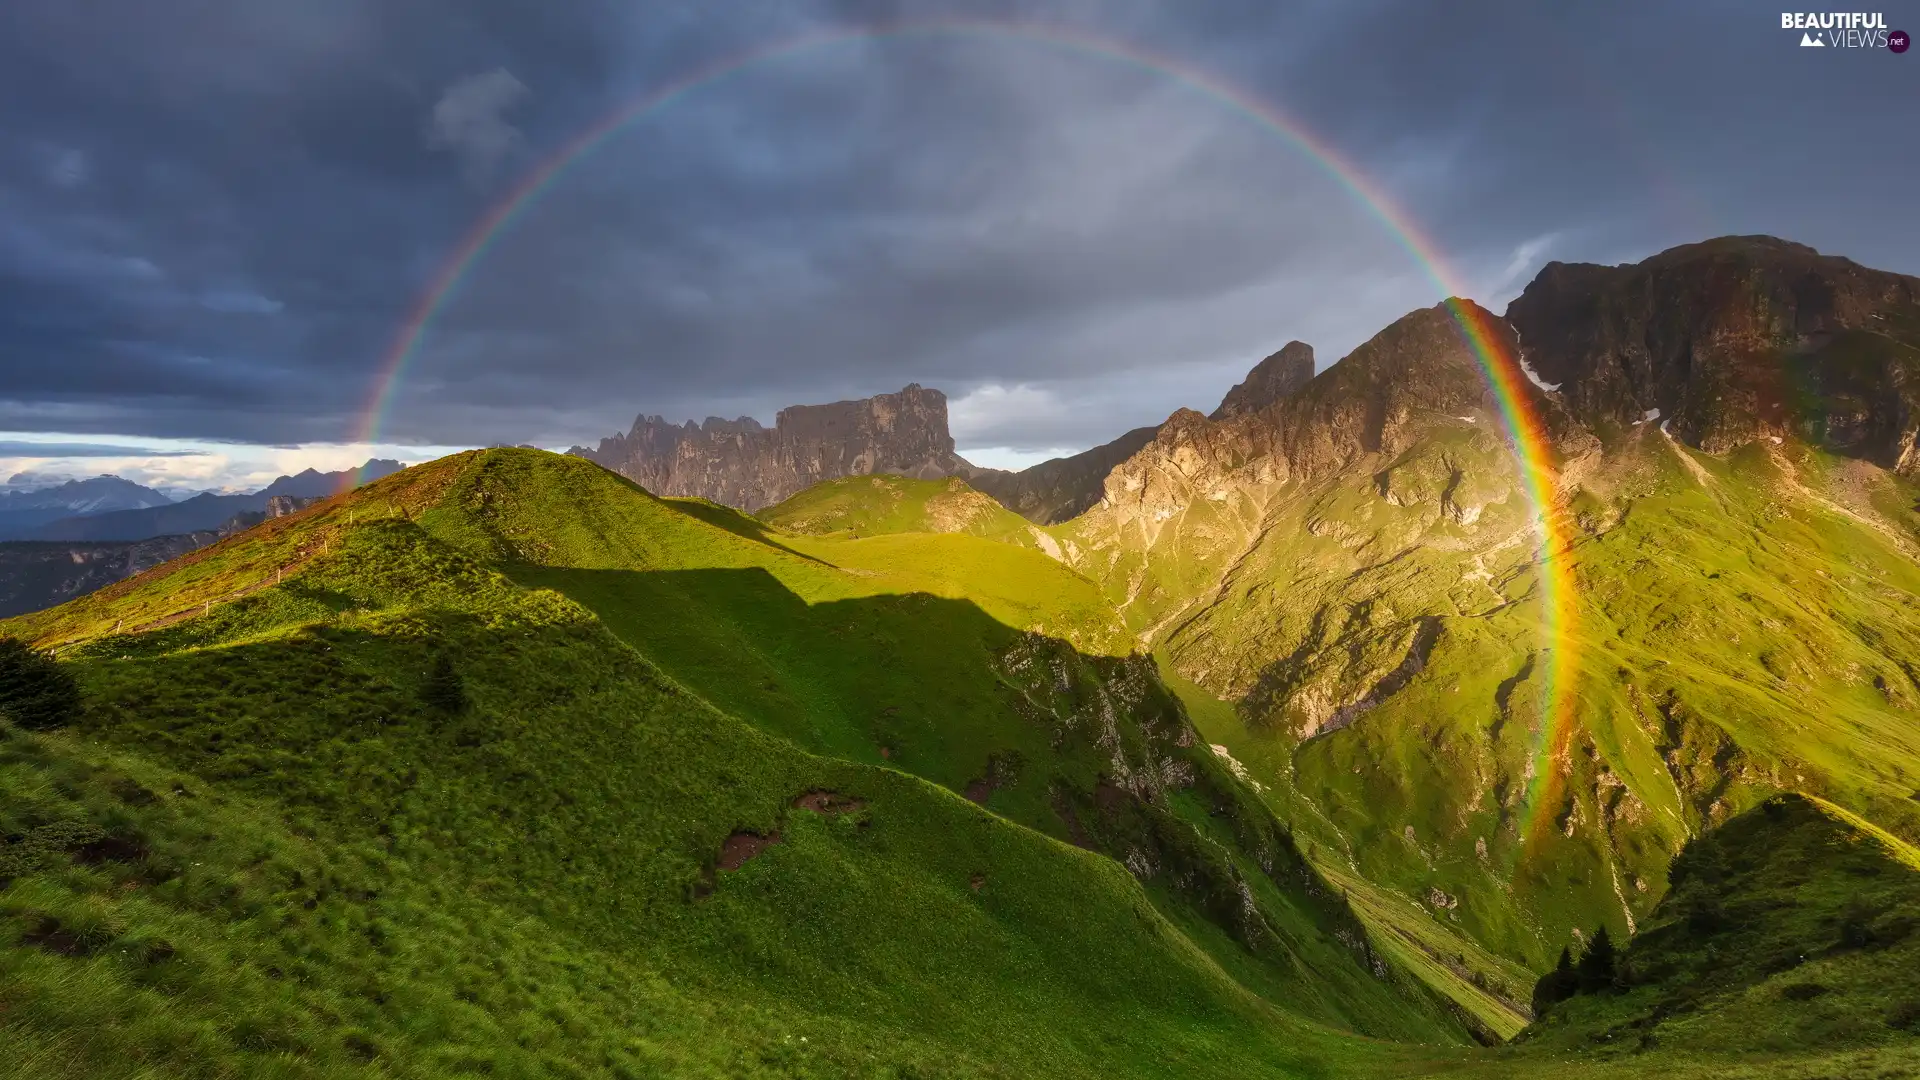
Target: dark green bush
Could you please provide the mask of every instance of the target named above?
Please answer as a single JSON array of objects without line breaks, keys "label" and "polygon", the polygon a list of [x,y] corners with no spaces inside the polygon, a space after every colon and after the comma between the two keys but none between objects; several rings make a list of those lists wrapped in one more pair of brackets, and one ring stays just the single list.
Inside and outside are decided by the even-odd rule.
[{"label": "dark green bush", "polygon": [[80,692],[74,678],[54,659],[13,638],[0,638],[0,717],[22,729],[43,730],[67,726],[79,716],[82,705]]},{"label": "dark green bush", "polygon": [[1611,988],[1615,980],[1616,970],[1616,959],[1612,943],[1607,929],[1604,925],[1598,928],[1581,959],[1578,966],[1579,992],[1588,994],[1601,992]]},{"label": "dark green bush", "polygon": [[422,698],[430,708],[447,715],[457,715],[465,711],[468,703],[463,682],[448,655],[441,653],[435,657],[422,691]]},{"label": "dark green bush", "polygon": [[1539,1018],[1551,1005],[1571,997],[1579,991],[1579,978],[1575,969],[1570,949],[1563,946],[1556,968],[1539,979],[1534,989],[1532,1009],[1535,1016]]}]

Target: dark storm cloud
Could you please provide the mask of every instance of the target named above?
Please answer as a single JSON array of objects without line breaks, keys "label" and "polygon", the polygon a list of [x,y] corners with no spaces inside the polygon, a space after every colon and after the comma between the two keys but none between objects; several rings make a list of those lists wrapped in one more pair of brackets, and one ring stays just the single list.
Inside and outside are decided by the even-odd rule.
[{"label": "dark storm cloud", "polygon": [[[441,0],[215,0],[193,5],[15,0],[0,17],[0,429],[287,442],[347,439],[407,311],[477,219],[551,154],[621,104],[731,55],[813,30],[966,13],[1132,41],[1279,104],[1369,174],[1450,254],[1463,288],[1502,303],[1548,258],[1618,261],[1718,232],[1771,231],[1896,270],[1919,270],[1911,192],[1920,150],[1896,135],[1920,74],[1912,56],[1798,52],[1773,13],[1738,7],[1229,2],[534,4]],[[1440,289],[1376,220],[1299,148],[1178,80],[1137,65],[1008,35],[938,34],[828,44],[784,53],[696,89],[617,132],[564,172],[491,243],[422,339],[383,435],[433,444],[586,441],[626,425],[634,412],[770,416],[781,404],[884,392],[913,379],[949,390],[963,446],[1082,447],[1186,404],[1207,408],[1260,354],[1298,336],[1329,361]]]},{"label": "dark storm cloud", "polygon": [[163,457],[183,457],[204,456],[206,452],[199,450],[185,450],[111,444],[82,443],[31,442],[15,440],[0,440],[0,457],[21,458],[129,457],[134,456]]}]

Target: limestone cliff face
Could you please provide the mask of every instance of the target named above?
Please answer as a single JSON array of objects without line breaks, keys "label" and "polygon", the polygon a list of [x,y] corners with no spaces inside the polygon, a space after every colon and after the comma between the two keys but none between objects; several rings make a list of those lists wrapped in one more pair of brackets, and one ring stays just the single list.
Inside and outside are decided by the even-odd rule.
[{"label": "limestone cliff face", "polygon": [[925,479],[970,472],[972,467],[956,455],[948,426],[946,397],[941,391],[908,384],[901,392],[857,400],[782,409],[770,430],[747,416],[731,421],[710,417],[702,424],[670,425],[658,416],[640,416],[627,434],[605,439],[594,449],[575,447],[570,452],[596,462],[659,495],[701,497],[750,511],[777,503],[816,483],[845,476],[890,473]]},{"label": "limestone cliff face", "polygon": [[[1199,504],[1258,513],[1272,492],[1291,480],[1312,481],[1363,466],[1371,470],[1399,456],[1437,424],[1480,423],[1493,431],[1499,420],[1485,377],[1457,324],[1441,305],[1404,316],[1307,384],[1257,409],[1230,410],[1234,394],[1211,419],[1189,409],[1175,413],[1146,446],[1111,472],[1089,527],[1110,532],[1137,524],[1148,531]],[[1534,390],[1537,407],[1549,416],[1566,451],[1578,453],[1592,441],[1545,394]],[[1482,312],[1488,324],[1504,332],[1504,323]]]},{"label": "limestone cliff face", "polygon": [[1872,269],[1772,237],[1729,237],[1676,248],[1629,266],[1550,263],[1508,309],[1507,318],[1519,332],[1529,364],[1585,423],[1630,424],[1653,416],[1677,439],[1717,454],[1763,437],[1796,438],[1910,474],[1920,470],[1915,444],[1920,418],[1920,389],[1913,372],[1920,349],[1920,279]]},{"label": "limestone cliff face", "polygon": [[237,513],[223,522],[214,530],[220,538],[236,535],[268,520],[290,515],[321,501],[321,497],[275,494],[267,497],[263,509],[256,511],[244,511]]},{"label": "limestone cliff face", "polygon": [[1209,418],[1217,420],[1260,410],[1304,387],[1314,377],[1314,356],[1311,345],[1295,340],[1257,364],[1245,380],[1232,388]]}]

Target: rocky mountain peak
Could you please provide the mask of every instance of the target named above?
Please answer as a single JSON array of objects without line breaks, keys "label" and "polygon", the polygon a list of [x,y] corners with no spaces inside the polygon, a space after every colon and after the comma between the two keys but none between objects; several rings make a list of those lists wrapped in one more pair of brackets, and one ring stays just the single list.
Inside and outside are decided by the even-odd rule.
[{"label": "rocky mountain peak", "polygon": [[780,410],[772,429],[747,416],[730,421],[710,416],[701,424],[670,425],[658,416],[641,415],[628,433],[601,440],[597,448],[574,447],[569,453],[590,459],[659,495],[700,497],[752,511],[781,501],[821,481],[847,476],[889,473],[926,478],[968,473],[972,467],[956,455],[948,424],[946,395],[940,391],[911,384],[896,393],[819,405],[796,405]]},{"label": "rocky mountain peak", "polygon": [[[1254,520],[1277,487],[1291,480],[1311,481],[1402,454],[1437,424],[1479,423],[1478,417],[1493,415],[1494,407],[1481,362],[1459,320],[1474,320],[1477,332],[1494,334],[1504,348],[1515,348],[1512,330],[1500,319],[1469,301],[1456,300],[1404,315],[1335,364],[1262,410],[1209,417],[1187,408],[1170,415],[1153,440],[1109,474],[1099,511],[1107,520],[1095,530],[1144,527],[1150,535],[1159,524],[1204,504]],[[1585,436],[1548,407],[1565,439],[1579,441]]]},{"label": "rocky mountain peak", "polygon": [[1306,385],[1314,376],[1314,354],[1310,345],[1295,339],[1263,360],[1250,371],[1246,379],[1229,390],[1210,418],[1217,420],[1262,409]]},{"label": "rocky mountain peak", "polygon": [[1527,361],[1583,423],[1626,425],[1658,419],[1673,436],[1714,453],[1765,437],[1795,437],[1909,472],[1920,467],[1914,448],[1920,391],[1905,370],[1920,343],[1920,279],[1869,268],[1773,237],[1727,237],[1670,249],[1638,263],[1618,266],[1550,263],[1509,307],[1507,318],[1520,333]]}]

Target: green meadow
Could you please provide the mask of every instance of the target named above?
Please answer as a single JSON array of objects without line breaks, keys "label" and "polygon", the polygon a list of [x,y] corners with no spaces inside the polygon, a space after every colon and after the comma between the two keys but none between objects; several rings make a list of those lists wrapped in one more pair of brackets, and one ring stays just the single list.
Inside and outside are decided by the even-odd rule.
[{"label": "green meadow", "polygon": [[[696,500],[659,499],[590,463],[535,451],[490,449],[407,470],[0,631],[54,653],[83,706],[58,729],[0,728],[0,1077],[1199,1077],[1912,1075],[1920,1060],[1904,1020],[1914,939],[1899,931],[1915,897],[1910,847],[1866,820],[1908,777],[1905,752],[1849,757],[1839,726],[1906,737],[1865,690],[1878,668],[1791,590],[1846,565],[1821,608],[1900,634],[1911,573],[1894,540],[1866,549],[1827,516],[1772,517],[1738,557],[1707,526],[1701,497],[1766,514],[1760,495],[1698,495],[1671,476],[1579,553],[1597,605],[1583,633],[1634,677],[1591,663],[1592,700],[1617,710],[1673,688],[1702,713],[1746,702],[1757,736],[1739,745],[1772,778],[1790,755],[1828,802],[1775,800],[1752,778],[1649,805],[1676,822],[1617,834],[1646,847],[1640,939],[1615,926],[1629,978],[1559,1003],[1523,1034],[1532,987],[1558,927],[1613,925],[1620,909],[1577,889],[1555,908],[1556,873],[1593,873],[1576,855],[1473,871],[1476,828],[1498,829],[1498,809],[1415,803],[1423,769],[1471,767],[1438,716],[1382,744],[1384,724],[1356,724],[1303,744],[1192,676],[1199,622],[1142,652],[1108,585],[1047,555],[1066,533],[1033,529],[954,482],[864,478],[824,485],[754,517]],[[1439,636],[1433,663],[1378,714],[1409,718],[1444,694],[1493,702],[1526,640],[1526,570],[1518,558],[1495,578],[1515,607]],[[1678,573],[1739,575],[1741,603],[1778,621],[1774,642],[1676,654],[1684,595],[1606,594],[1602,574],[1652,559],[1656,543]],[[1592,760],[1667,774],[1660,743],[1631,743],[1619,718]],[[1798,995],[1839,1015],[1751,1048],[1733,1034],[1781,1020]],[[1821,677],[1821,727],[1778,723],[1772,702],[1807,695],[1794,663]],[[1436,824],[1422,871],[1390,838],[1415,805]],[[1771,663],[1788,674],[1756,691],[1740,681]],[[1662,684],[1639,672],[1657,657],[1683,667]],[[1389,764],[1375,780],[1347,770],[1365,753]],[[1300,560],[1299,575],[1338,571],[1331,555]],[[1787,946],[1834,950],[1783,969]],[[1825,544],[1855,561],[1806,563]],[[1441,885],[1457,907],[1422,902]]]}]

